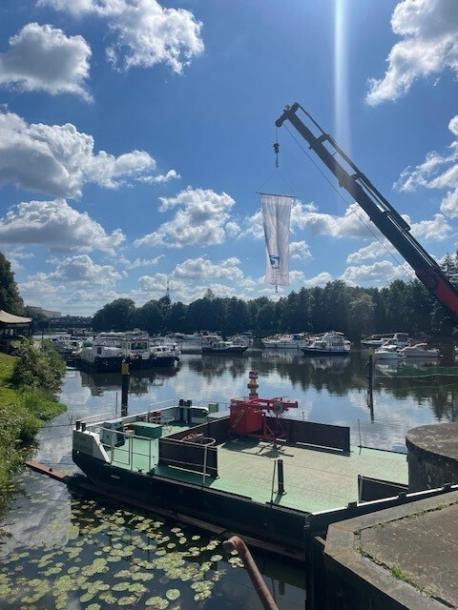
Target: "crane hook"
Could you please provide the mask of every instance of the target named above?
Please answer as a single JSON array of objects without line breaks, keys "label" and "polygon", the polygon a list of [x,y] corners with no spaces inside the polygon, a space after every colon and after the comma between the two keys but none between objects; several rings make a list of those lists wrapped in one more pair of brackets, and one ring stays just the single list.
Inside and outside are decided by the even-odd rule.
[{"label": "crane hook", "polygon": [[273,147],[276,159],[275,160],[275,167],[278,168],[279,166],[279,156],[280,146],[278,142],[273,143]]}]

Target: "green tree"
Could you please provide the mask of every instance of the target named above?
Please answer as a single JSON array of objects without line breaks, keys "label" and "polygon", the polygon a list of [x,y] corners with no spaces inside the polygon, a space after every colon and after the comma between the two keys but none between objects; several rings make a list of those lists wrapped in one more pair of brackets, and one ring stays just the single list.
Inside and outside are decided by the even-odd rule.
[{"label": "green tree", "polygon": [[14,278],[14,274],[11,270],[11,264],[1,252],[0,255],[0,308],[10,313],[22,315],[24,311],[24,304],[19,292],[17,285]]},{"label": "green tree", "polygon": [[170,311],[167,320],[167,330],[174,332],[178,332],[185,333],[187,330],[187,306],[181,302],[176,302],[171,305]]},{"label": "green tree", "polygon": [[108,304],[107,304],[94,315],[92,324],[95,331],[105,331],[114,330],[123,331],[131,329],[133,320],[132,320],[135,309],[135,304],[131,299],[121,298],[115,300]]},{"label": "green tree", "polygon": [[374,331],[374,315],[375,305],[371,296],[367,293],[361,292],[350,301],[349,306],[349,324],[350,336],[355,339],[361,339],[362,336],[370,334]]},{"label": "green tree", "polygon": [[257,313],[255,325],[256,330],[261,334],[266,335],[270,334],[276,330],[275,321],[275,306],[273,302],[269,301],[260,307]]},{"label": "green tree", "polygon": [[164,315],[164,311],[160,304],[154,300],[150,300],[141,307],[137,309],[131,314],[132,325],[136,328],[147,331],[151,335],[159,334],[163,327]]}]

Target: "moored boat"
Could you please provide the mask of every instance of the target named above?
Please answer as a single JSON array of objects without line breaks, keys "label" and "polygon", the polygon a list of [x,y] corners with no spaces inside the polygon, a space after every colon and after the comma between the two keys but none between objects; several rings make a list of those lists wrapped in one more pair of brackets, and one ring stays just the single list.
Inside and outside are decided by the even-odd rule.
[{"label": "moored boat", "polygon": [[311,343],[302,348],[302,352],[306,355],[316,355],[341,356],[348,355],[351,350],[351,343],[346,339],[342,333],[334,331],[330,331],[322,336],[314,339]]},{"label": "moored boat", "polygon": [[98,372],[121,372],[121,365],[125,356],[122,348],[88,343],[89,344],[84,345],[80,353],[80,364],[82,369]]},{"label": "moored boat", "polygon": [[399,353],[396,345],[392,345],[387,343],[375,350],[374,355],[377,360],[384,360],[397,361],[399,358]]},{"label": "moored boat", "polygon": [[399,350],[399,354],[403,357],[409,358],[413,358],[428,359],[426,358],[437,359],[439,356],[439,350],[436,348],[429,348],[426,343],[419,343],[414,345],[405,347]]},{"label": "moored boat", "polygon": [[150,361],[150,366],[155,367],[173,367],[180,359],[180,352],[177,346],[173,344],[153,344],[150,348],[150,352],[151,356]]},{"label": "moored boat", "polygon": [[202,354],[240,354],[244,353],[247,349],[249,345],[237,344],[230,341],[222,341],[215,341],[202,346]]},{"label": "moored boat", "polygon": [[269,337],[265,338],[261,342],[264,348],[269,349],[300,349],[307,345],[307,340],[305,335],[301,333],[298,333],[290,335],[285,335]]}]

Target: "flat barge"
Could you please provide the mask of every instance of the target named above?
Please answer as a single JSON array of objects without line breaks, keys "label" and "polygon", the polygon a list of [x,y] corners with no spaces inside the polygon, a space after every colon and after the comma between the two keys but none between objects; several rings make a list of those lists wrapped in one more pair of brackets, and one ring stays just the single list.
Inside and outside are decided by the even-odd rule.
[{"label": "flat barge", "polygon": [[351,446],[349,428],[287,418],[283,414],[292,404],[281,399],[266,400],[257,398],[232,399],[228,417],[212,413],[212,406],[181,400],[179,404],[155,407],[146,412],[92,424],[77,421],[73,434],[73,460],[101,493],[154,510],[172,510],[228,530],[258,538],[285,550],[305,550],[305,530],[313,520],[322,529],[326,524],[348,516],[347,508],[356,505],[361,497],[362,480],[374,486],[373,500],[405,491],[408,475],[405,454]]}]

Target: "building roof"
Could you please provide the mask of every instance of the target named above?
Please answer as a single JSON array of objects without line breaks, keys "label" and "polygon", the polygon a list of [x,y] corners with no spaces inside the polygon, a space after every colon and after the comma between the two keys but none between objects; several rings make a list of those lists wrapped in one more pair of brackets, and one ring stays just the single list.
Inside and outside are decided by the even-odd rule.
[{"label": "building roof", "polygon": [[23,317],[12,314],[0,309],[0,323],[7,324],[27,324],[31,323],[32,319],[27,317]]}]

